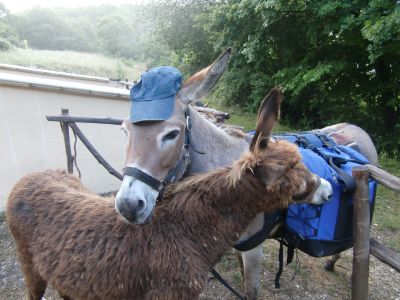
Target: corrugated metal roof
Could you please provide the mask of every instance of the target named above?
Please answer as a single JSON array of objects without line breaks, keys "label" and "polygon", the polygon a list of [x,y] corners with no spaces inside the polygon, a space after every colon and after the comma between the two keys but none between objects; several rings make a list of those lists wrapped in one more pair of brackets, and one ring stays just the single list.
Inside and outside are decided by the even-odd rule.
[{"label": "corrugated metal roof", "polygon": [[129,90],[125,89],[103,86],[57,80],[40,78],[32,76],[26,76],[3,73],[0,72],[0,85],[16,86],[29,88],[33,88],[56,91],[68,93],[73,93],[87,95],[92,95],[111,98],[129,99]]}]

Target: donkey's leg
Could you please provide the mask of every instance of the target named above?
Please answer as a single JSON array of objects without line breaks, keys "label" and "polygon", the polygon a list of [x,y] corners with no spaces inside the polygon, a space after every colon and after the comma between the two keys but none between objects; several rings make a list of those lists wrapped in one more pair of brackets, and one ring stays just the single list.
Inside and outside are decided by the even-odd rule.
[{"label": "donkey's leg", "polygon": [[[248,251],[242,253],[244,276],[244,284],[245,294],[247,299],[256,299],[257,297],[260,286],[260,281],[259,279],[262,262],[263,246],[263,242],[260,245]],[[264,214],[262,213],[257,215],[246,229],[245,233],[242,235],[241,239],[244,240],[253,235],[261,229],[263,225],[264,221]]]},{"label": "donkey's leg", "polygon": [[45,292],[47,286],[47,282],[43,279],[35,269],[32,262],[32,257],[29,251],[29,245],[24,243],[25,242],[21,242],[16,245],[16,249],[17,255],[24,278],[28,300],[41,300]]},{"label": "donkey's leg", "polygon": [[329,259],[325,261],[324,265],[324,269],[328,271],[334,271],[334,267],[336,262],[341,258],[341,254],[340,253],[332,255]]},{"label": "donkey's leg", "polygon": [[26,263],[26,261],[21,261],[21,267],[24,277],[26,287],[27,295],[27,299],[30,300],[41,300],[45,292],[47,286],[47,282],[35,271],[31,263]]},{"label": "donkey's leg", "polygon": [[244,278],[244,267],[243,263],[242,252],[238,251],[236,251],[236,253],[237,257],[240,270],[243,280]]},{"label": "donkey's leg", "polygon": [[262,242],[260,245],[253,249],[242,253],[244,269],[244,275],[245,291],[246,299],[252,300],[257,298],[260,286],[260,273],[262,264],[263,246]]}]

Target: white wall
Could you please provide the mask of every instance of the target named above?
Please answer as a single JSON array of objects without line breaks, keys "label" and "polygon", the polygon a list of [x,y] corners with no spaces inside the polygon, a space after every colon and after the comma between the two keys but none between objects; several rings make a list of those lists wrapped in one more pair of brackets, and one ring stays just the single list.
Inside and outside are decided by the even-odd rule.
[{"label": "white wall", "polygon": [[[66,168],[66,159],[63,136],[58,122],[50,122],[46,120],[45,115],[59,115],[62,107],[70,109],[70,116],[107,117],[122,119],[129,115],[129,103],[127,99],[106,98],[106,97],[64,93],[48,90],[14,86],[1,83],[0,88],[0,211],[4,210],[7,197],[14,183],[26,173],[51,168]],[[125,138],[118,125],[84,124],[77,124],[95,147],[116,170],[121,171],[124,162]],[[119,189],[120,182],[103,168],[78,140],[77,155],[77,161],[82,174],[82,182],[95,192],[105,192]],[[71,142],[73,147],[73,136],[71,132]]]}]

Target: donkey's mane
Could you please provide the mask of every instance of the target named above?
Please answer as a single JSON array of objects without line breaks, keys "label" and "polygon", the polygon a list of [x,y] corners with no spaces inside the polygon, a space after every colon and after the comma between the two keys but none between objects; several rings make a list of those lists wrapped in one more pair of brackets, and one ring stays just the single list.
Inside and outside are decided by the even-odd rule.
[{"label": "donkey's mane", "polygon": [[[247,190],[249,194],[253,193],[254,197],[270,197],[276,199],[280,199],[281,203],[289,201],[289,194],[292,193],[290,185],[298,179],[295,175],[283,176],[270,186],[265,186],[265,192],[260,194],[254,192],[256,189],[251,181],[245,180],[247,175],[254,172],[253,170],[259,165],[267,163],[273,169],[277,166],[287,166],[286,173],[290,172],[290,168],[300,162],[301,158],[298,152],[297,147],[283,140],[270,143],[267,151],[262,151],[255,147],[254,151],[243,154],[241,158],[230,167],[220,168],[203,174],[199,174],[189,177],[178,183],[171,184],[166,190],[164,196],[167,204],[170,198],[174,199],[175,208],[187,206],[193,207],[190,203],[202,201],[209,198],[207,195],[212,195],[218,198],[224,193],[233,189],[240,185]],[[229,201],[230,196],[227,194],[225,198]]]},{"label": "donkey's mane", "polygon": [[239,126],[226,124],[224,123],[219,122],[217,118],[214,114],[206,112],[207,111],[197,110],[196,107],[197,106],[193,106],[194,109],[196,109],[203,118],[209,121],[214,125],[219,128],[223,130],[227,135],[244,139],[246,138],[246,133],[244,132],[244,128]]}]

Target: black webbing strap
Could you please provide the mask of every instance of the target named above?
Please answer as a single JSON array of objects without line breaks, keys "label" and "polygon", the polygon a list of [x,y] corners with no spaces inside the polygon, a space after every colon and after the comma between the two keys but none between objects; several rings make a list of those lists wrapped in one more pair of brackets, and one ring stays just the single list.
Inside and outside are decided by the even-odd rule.
[{"label": "black webbing strap", "polygon": [[[343,191],[347,193],[353,193],[355,189],[355,181],[352,176],[348,174],[340,168],[341,164],[344,164],[348,162],[352,162],[363,165],[367,163],[367,162],[357,159],[347,159],[339,157],[329,155],[325,154],[321,151],[312,143],[309,140],[305,135],[295,135],[297,139],[296,142],[299,145],[304,145],[306,149],[309,149],[321,156],[330,166],[332,168],[336,171],[344,185]],[[340,153],[340,152],[335,142],[324,134],[311,133],[318,137],[321,142],[323,146],[332,149],[336,152]],[[343,151],[351,157],[353,156],[346,151]]]},{"label": "black webbing strap", "polygon": [[295,246],[291,246],[287,244],[284,240],[285,239],[279,239],[280,246],[279,249],[279,255],[278,259],[279,263],[279,267],[275,277],[275,288],[279,289],[280,287],[280,278],[282,274],[283,270],[283,247],[284,245],[288,248],[286,265],[290,264],[293,261],[295,248],[298,248],[299,244],[299,241],[297,241]]},{"label": "black webbing strap", "polygon": [[185,145],[187,145],[191,147],[193,151],[199,154],[200,154],[204,155],[207,152],[198,150],[196,146],[193,144],[191,136],[192,125],[192,121],[189,108],[187,108],[187,109],[185,112],[186,123],[185,138]]},{"label": "black webbing strap", "polygon": [[287,265],[291,263],[293,260],[294,254],[294,250],[295,248],[290,246],[288,247],[287,260]]},{"label": "black webbing strap", "polygon": [[149,186],[155,190],[160,191],[163,186],[162,182],[150,175],[144,172],[137,168],[133,167],[126,167],[124,171],[124,176],[130,176],[135,178],[141,181]]},{"label": "black webbing strap", "polygon": [[279,259],[279,268],[277,273],[275,277],[275,288],[279,289],[281,286],[279,281],[283,271],[283,243],[281,239],[280,243],[279,252],[279,256],[278,261]]},{"label": "black webbing strap", "polygon": [[231,286],[230,286],[228,282],[224,280],[220,274],[213,268],[212,268],[210,272],[211,272],[214,277],[219,281],[229,290],[238,298],[242,300],[245,300],[245,298],[240,294]]},{"label": "black webbing strap", "polygon": [[245,240],[240,241],[233,246],[236,250],[241,251],[248,251],[258,246],[268,238],[270,233],[274,226],[280,222],[282,215],[282,210],[277,210],[275,213],[271,214],[264,213],[264,218],[263,227],[257,232]]},{"label": "black webbing strap", "polygon": [[167,185],[173,182],[178,181],[182,178],[189,167],[191,163],[191,158],[189,154],[188,146],[185,144],[182,151],[183,152],[182,157],[178,162],[174,168],[170,170],[166,177],[164,181],[165,185]]},{"label": "black webbing strap", "polygon": [[343,182],[344,183],[343,192],[349,193],[353,193],[355,190],[356,183],[352,176],[348,174],[340,168],[341,163],[339,163],[335,162],[334,157],[330,157],[327,161],[330,166],[336,171],[340,178]]}]

